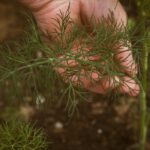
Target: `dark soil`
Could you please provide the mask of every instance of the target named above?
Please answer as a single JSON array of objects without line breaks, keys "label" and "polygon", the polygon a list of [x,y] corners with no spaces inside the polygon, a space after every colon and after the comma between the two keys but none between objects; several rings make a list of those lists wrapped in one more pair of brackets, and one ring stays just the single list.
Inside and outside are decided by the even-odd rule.
[{"label": "dark soil", "polygon": [[[88,102],[83,102],[79,104],[78,111],[75,112],[73,116],[69,117],[64,104],[60,105],[56,104],[52,104],[40,110],[36,110],[35,114],[32,118],[32,120],[37,122],[37,126],[41,128],[45,131],[48,141],[51,143],[48,150],[137,150],[138,144],[138,99],[120,97],[117,101],[113,101],[108,98],[105,98],[99,95],[92,95],[88,97]],[[24,24],[24,20],[20,13],[21,9],[16,3],[8,1],[0,1],[0,43],[12,39],[19,39],[22,35]],[[150,146],[148,142],[146,150],[150,150]],[[149,133],[149,141],[150,139],[150,131]]]},{"label": "dark soil", "polygon": [[[78,109],[79,113],[75,113],[71,118],[67,117],[68,116],[64,107],[50,107],[49,110],[36,113],[36,117],[39,126],[43,128],[47,132],[48,137],[52,142],[49,149],[52,150],[100,150],[98,149],[107,150],[124,150],[137,149],[137,144],[136,146],[138,136],[137,131],[137,122],[136,124],[137,118],[133,115],[135,115],[135,101],[131,100],[133,102],[128,101],[128,104],[123,102],[125,100],[121,100],[123,104],[110,104],[108,99],[103,99],[99,96],[96,96],[91,102],[87,102],[80,104]],[[61,123],[63,127],[59,128],[56,126]],[[130,106],[134,110],[132,113]]]}]

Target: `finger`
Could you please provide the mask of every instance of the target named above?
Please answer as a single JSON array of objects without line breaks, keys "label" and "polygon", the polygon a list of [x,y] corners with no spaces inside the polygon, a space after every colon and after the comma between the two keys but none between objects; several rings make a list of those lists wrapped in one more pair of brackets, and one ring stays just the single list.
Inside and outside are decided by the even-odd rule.
[{"label": "finger", "polygon": [[128,94],[130,96],[137,96],[139,93],[140,89],[139,85],[135,82],[135,80],[127,76],[125,78],[124,76],[121,80],[120,85],[117,90],[121,93],[126,94]]},{"label": "finger", "polygon": [[91,73],[87,72],[83,69],[80,71],[80,73],[72,75],[68,75],[66,71],[66,69],[62,68],[60,68],[56,67],[55,70],[59,75],[61,75],[62,78],[66,83],[71,82],[75,85],[73,86],[80,86],[80,87],[88,89],[88,88],[92,86],[92,84],[96,84],[94,83],[100,80],[99,77],[98,73],[94,72]]},{"label": "finger", "polygon": [[100,60],[100,56],[93,54],[92,53],[92,47],[89,45],[84,45],[84,42],[81,38],[80,43],[79,42],[75,42],[72,49],[73,54],[76,55],[80,54],[81,56],[79,58],[80,60],[87,61],[95,61]]},{"label": "finger", "polygon": [[90,50],[90,48],[82,48],[81,52],[79,49],[79,47],[75,47],[77,48],[72,48],[70,53],[67,55],[59,56],[58,59],[58,63],[52,65],[55,65],[53,66],[58,65],[60,67],[65,68],[69,67],[70,68],[76,67],[78,65],[82,62],[82,63],[92,61],[96,61],[100,59],[100,56],[88,54],[88,53]]},{"label": "finger", "polygon": [[118,0],[104,0],[106,1],[97,0],[95,1],[81,0],[81,16],[82,20],[85,24],[90,26],[91,27],[96,24],[100,24],[99,23],[103,17],[107,19],[109,21],[110,12],[112,12],[114,18],[118,26],[118,27],[122,25],[126,26],[127,22],[127,16],[125,11],[122,6]]},{"label": "finger", "polygon": [[39,28],[44,34],[44,35],[48,37],[50,36],[53,41],[59,41],[60,39],[60,33],[64,32],[63,33],[63,39],[64,39],[69,35],[72,30],[73,24],[80,25],[81,25],[81,22],[79,18],[80,10],[79,5],[80,7],[79,1],[71,1],[71,2],[68,0],[64,1],[56,0],[17,0],[21,3],[28,7],[32,12],[37,22],[37,24]]},{"label": "finger", "polygon": [[64,69],[66,68],[58,67],[54,67],[54,69],[59,75],[63,76],[66,70]]},{"label": "finger", "polygon": [[[69,78],[69,81],[73,82],[74,85],[80,85],[81,87],[86,89],[92,92],[97,93],[104,94],[108,92],[109,91],[110,91],[115,88],[118,87],[118,86],[120,82],[119,78],[116,76],[112,77],[106,76],[101,78],[100,74],[97,72],[92,72],[91,75],[88,71],[88,73],[83,70],[82,75],[79,76],[75,75]],[[84,74],[88,74],[88,76],[86,75]]]},{"label": "finger", "polygon": [[71,3],[68,1],[52,1],[51,4],[47,5],[49,6],[44,8],[46,9],[42,11],[44,12],[40,12],[45,14],[41,17],[39,14],[35,14],[35,16],[37,19],[40,27],[45,34],[50,34],[51,37],[53,41],[55,41],[59,42],[61,37],[60,38],[60,34],[64,33],[63,34],[63,38],[64,42],[65,45],[66,40],[71,32],[74,25],[74,24],[79,25],[81,24],[80,20],[78,16],[79,12],[79,2],[71,2]]},{"label": "finger", "polygon": [[137,96],[139,93],[140,89],[138,84],[132,78],[128,77],[127,76],[120,79],[119,77],[115,76],[114,77],[106,76],[101,78],[99,73],[97,72],[88,73],[83,70],[82,71],[77,77],[77,75],[73,75],[67,78],[66,79],[65,73],[65,69],[61,68],[57,68],[56,70],[62,77],[66,83],[71,82],[75,85],[73,86],[79,86],[88,90],[95,93],[105,94],[110,91],[117,88],[117,91],[123,94],[127,94],[130,96]]},{"label": "finger", "polygon": [[118,62],[122,68],[121,68],[123,72],[127,73],[130,76],[134,76],[136,75],[138,71],[137,70],[137,66],[133,57],[131,49],[131,45],[130,43],[126,43],[129,45],[125,46],[124,47],[125,43],[124,45],[120,43],[119,45],[118,43],[117,47],[116,45],[114,49],[115,53],[115,58]]},{"label": "finger", "polygon": [[89,90],[96,93],[105,94],[108,92],[112,91],[114,88],[118,87],[118,86],[120,82],[119,78],[116,76],[112,77],[107,76],[103,77],[100,81],[95,84],[94,84],[91,86],[86,88]]},{"label": "finger", "polygon": [[78,65],[78,61],[77,63],[76,61],[72,59],[71,61],[71,59],[65,60],[65,57],[62,56],[57,59],[62,59],[62,61],[60,60],[62,62],[59,62],[61,67],[65,67],[64,68],[68,67],[72,68]]}]

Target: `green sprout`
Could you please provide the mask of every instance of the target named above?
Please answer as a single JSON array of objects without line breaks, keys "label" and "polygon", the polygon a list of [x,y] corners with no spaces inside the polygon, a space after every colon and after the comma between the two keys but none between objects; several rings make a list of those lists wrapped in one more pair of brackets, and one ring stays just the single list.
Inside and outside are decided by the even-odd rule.
[{"label": "green sprout", "polygon": [[47,148],[48,142],[47,144],[45,136],[43,133],[40,129],[36,129],[33,125],[31,125],[28,123],[23,122],[15,120],[13,121],[9,121],[11,122],[4,123],[0,125],[0,149],[3,150],[46,150]]}]

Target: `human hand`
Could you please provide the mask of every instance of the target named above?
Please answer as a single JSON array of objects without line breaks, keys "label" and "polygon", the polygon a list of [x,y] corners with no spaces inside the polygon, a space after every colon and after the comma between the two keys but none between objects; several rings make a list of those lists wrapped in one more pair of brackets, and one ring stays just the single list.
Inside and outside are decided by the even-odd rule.
[{"label": "human hand", "polygon": [[[73,23],[80,27],[85,25],[93,28],[94,25],[99,23],[99,19],[103,17],[107,18],[111,10],[117,23],[119,28],[121,26],[126,26],[127,21],[127,17],[125,12],[120,3],[115,0],[92,0],[94,1],[86,0],[31,0],[18,0],[29,8],[32,12],[37,22],[39,28],[44,34],[46,38],[50,33],[52,41],[59,42],[55,31],[59,32],[59,28],[56,28],[57,25],[54,19],[58,16],[60,12],[64,14],[69,10],[70,17]],[[86,76],[87,73],[84,68],[81,72],[82,76],[80,80],[82,83],[82,87],[91,91],[104,94],[108,91],[114,89],[121,93],[124,93],[133,96],[137,96],[139,92],[139,87],[132,77],[136,75],[137,71],[137,68],[133,58],[131,50],[125,46],[119,46],[119,40],[118,45],[114,45],[114,49],[117,53],[115,59],[119,62],[123,69],[119,72],[123,72],[127,75],[122,78],[116,76],[112,77],[106,76],[101,79],[98,79],[98,73],[94,72],[90,74],[91,78],[96,82],[93,84],[90,79],[87,79]],[[53,68],[64,78],[65,74],[65,68]],[[70,60],[70,61],[66,63],[66,67],[73,67],[79,64],[75,62]],[[67,79],[75,83],[76,83],[77,76],[75,75]],[[68,35],[72,28],[71,24],[67,26],[67,31],[64,36]],[[74,51],[80,46],[76,41],[71,50]],[[91,49],[88,45],[85,49],[86,52]],[[97,59],[94,55],[91,60],[95,61]],[[114,81],[117,81],[117,84],[114,84]],[[91,17],[94,16],[94,19]],[[121,61],[124,60],[126,61]]]}]

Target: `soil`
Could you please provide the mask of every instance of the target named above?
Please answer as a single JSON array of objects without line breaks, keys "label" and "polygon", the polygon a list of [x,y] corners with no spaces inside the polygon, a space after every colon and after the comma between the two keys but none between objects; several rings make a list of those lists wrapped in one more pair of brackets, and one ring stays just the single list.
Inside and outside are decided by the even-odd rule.
[{"label": "soil", "polygon": [[[32,116],[32,121],[35,122],[36,121],[37,127],[41,128],[45,131],[47,139],[51,143],[48,150],[111,150],[137,150],[138,144],[138,99],[136,98],[121,97],[116,101],[110,100],[110,98],[99,95],[90,94],[86,102],[81,102],[78,107],[77,111],[71,116],[69,116],[65,108],[65,104],[60,105],[53,103],[45,108],[38,109],[34,108],[34,112]],[[8,40],[15,39],[19,39],[22,35],[24,28],[24,17],[20,13],[22,8],[14,2],[9,0],[7,1],[0,1],[0,42],[2,43]],[[146,150],[150,150],[150,145],[147,141]],[[148,134],[148,142],[150,139],[150,131]]]},{"label": "soil", "polygon": [[[133,115],[135,115],[135,106],[136,101],[132,99],[128,100],[128,104],[122,101],[125,101],[122,99],[120,104],[110,103],[108,99],[103,99],[98,95],[93,97],[91,97],[91,101],[82,103],[80,104],[78,110],[78,114],[77,112],[71,117],[66,117],[68,116],[63,106],[59,107],[51,107],[46,111],[41,111],[37,113],[35,117],[38,122],[38,125],[44,129],[52,143],[49,148],[49,150],[85,150],[100,150],[98,149],[107,150],[128,150],[137,149],[137,144],[136,146],[138,136],[137,129],[137,122],[136,124],[137,118]],[[130,107],[134,109],[133,113]]]}]

